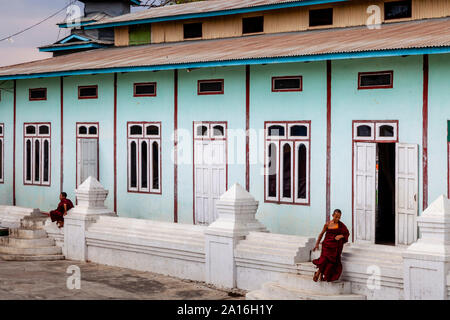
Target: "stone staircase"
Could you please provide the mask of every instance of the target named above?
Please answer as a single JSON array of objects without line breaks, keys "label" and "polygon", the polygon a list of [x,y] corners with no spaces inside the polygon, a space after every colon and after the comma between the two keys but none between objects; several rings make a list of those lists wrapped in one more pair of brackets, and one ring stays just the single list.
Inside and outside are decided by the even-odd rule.
[{"label": "stone staircase", "polygon": [[[312,275],[294,274],[285,274],[276,282],[268,282],[263,284],[262,289],[249,292],[246,296],[246,299],[251,300],[364,300],[367,298],[363,295],[353,294],[351,288],[351,283],[347,281],[323,282],[314,282],[312,279]],[[301,263],[308,269],[307,263]]]},{"label": "stone staircase", "polygon": [[19,228],[13,228],[9,230],[9,236],[4,236],[0,237],[0,260],[11,261],[32,261],[55,260],[60,260],[64,259],[61,248],[55,245],[54,239],[48,237],[47,233],[44,228],[45,222],[48,218],[40,213],[25,217],[21,220]]}]

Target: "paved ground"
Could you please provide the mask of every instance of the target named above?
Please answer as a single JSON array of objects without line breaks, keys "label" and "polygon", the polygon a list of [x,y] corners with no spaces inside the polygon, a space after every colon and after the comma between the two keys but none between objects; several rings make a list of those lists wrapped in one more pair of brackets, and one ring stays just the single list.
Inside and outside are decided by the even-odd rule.
[{"label": "paved ground", "polygon": [[[218,290],[203,283],[177,279],[148,272],[141,272],[122,268],[112,267],[90,263],[85,263],[64,260],[60,261],[30,262],[14,262],[0,261],[0,300],[15,299],[40,299],[51,300],[55,299],[76,300],[99,299],[139,299],[162,300],[207,300],[211,299],[218,300],[243,299],[242,292],[236,292],[230,293],[226,291]],[[77,265],[81,272],[81,288],[71,290],[67,288],[67,280],[72,274],[65,273],[70,265]]]}]

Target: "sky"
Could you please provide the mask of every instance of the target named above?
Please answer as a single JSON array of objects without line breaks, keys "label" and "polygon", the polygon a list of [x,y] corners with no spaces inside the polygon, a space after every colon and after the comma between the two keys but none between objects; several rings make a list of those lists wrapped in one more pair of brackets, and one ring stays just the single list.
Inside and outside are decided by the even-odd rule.
[{"label": "sky", "polygon": [[[69,34],[69,30],[59,28],[56,24],[65,20],[66,14],[65,10],[56,16],[18,36],[13,37],[11,41],[6,40],[0,42],[0,66],[4,66],[52,57],[51,53],[47,53],[39,52],[37,47],[54,43],[58,40]],[[0,0],[0,39],[15,33],[43,20],[66,6],[72,0]],[[83,8],[82,2],[76,2],[76,4]]]}]

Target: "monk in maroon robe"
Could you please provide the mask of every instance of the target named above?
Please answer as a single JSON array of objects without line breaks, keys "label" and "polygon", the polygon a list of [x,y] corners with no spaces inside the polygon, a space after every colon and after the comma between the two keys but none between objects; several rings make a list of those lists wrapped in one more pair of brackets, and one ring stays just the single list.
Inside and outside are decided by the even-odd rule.
[{"label": "monk in maroon robe", "polygon": [[58,205],[57,209],[50,212],[50,217],[52,222],[56,221],[59,228],[63,227],[64,223],[64,217],[70,209],[72,209],[74,206],[71,200],[67,199],[67,194],[63,191],[60,195],[60,202]]},{"label": "monk in maroon robe", "polygon": [[327,281],[329,282],[338,280],[342,272],[341,255],[344,243],[348,242],[349,232],[346,226],[340,221],[341,215],[341,211],[337,208],[333,214],[333,219],[327,223],[325,225],[317,240],[316,245],[313,251],[318,250],[320,242],[325,232],[325,238],[322,244],[321,256],[319,258],[312,261],[318,268],[317,272],[314,275],[313,280],[316,281],[320,278],[321,281]]}]

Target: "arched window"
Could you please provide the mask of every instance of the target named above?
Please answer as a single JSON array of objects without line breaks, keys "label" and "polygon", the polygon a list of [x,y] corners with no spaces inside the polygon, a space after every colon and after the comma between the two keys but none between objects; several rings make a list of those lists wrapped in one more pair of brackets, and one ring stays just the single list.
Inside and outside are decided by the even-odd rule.
[{"label": "arched window", "polygon": [[48,135],[50,133],[49,126],[45,125],[41,126],[39,126],[39,135]]},{"label": "arched window", "polygon": [[394,130],[393,126],[389,125],[381,125],[379,129],[380,137],[394,137]]},{"label": "arched window", "polygon": [[130,145],[130,187],[133,188],[137,188],[137,145],[135,141],[132,141]]},{"label": "arched window", "polygon": [[297,188],[297,198],[300,199],[306,199],[307,175],[307,150],[305,145],[304,144],[300,144],[298,148],[298,154],[297,158],[298,160],[297,167],[298,171],[297,173],[298,177]]},{"label": "arched window", "polygon": [[153,171],[152,175],[153,179],[152,184],[152,188],[156,190],[159,189],[159,146],[157,142],[153,142],[152,147],[152,169]]},{"label": "arched window", "polygon": [[291,196],[291,147],[288,143],[283,146],[283,197],[286,198],[290,198]]},{"label": "arched window", "polygon": [[44,147],[43,162],[43,180],[44,182],[48,182],[49,180],[49,148],[49,141],[45,139],[43,149]]},{"label": "arched window", "polygon": [[33,125],[29,125],[31,126],[26,126],[26,134],[30,134],[31,135],[36,134],[36,127]]},{"label": "arched window", "polygon": [[35,182],[39,182],[40,180],[40,142],[39,140],[35,140],[35,151],[34,149],[35,155],[34,166],[35,170],[34,171],[34,180]]},{"label": "arched window", "polygon": [[277,155],[276,146],[274,143],[270,143],[268,149],[268,196],[271,197],[277,197]]},{"label": "arched window", "polygon": [[366,125],[359,125],[357,128],[357,136],[360,137],[371,137],[372,135],[372,128],[370,126]]},{"label": "arched window", "polygon": [[308,130],[306,126],[304,125],[295,125],[290,127],[290,135],[294,137],[307,137],[308,135]]},{"label": "arched window", "polygon": [[95,126],[90,126],[89,129],[89,134],[92,135],[97,135],[97,127]]},{"label": "arched window", "polygon": [[142,135],[143,132],[142,125],[132,125],[130,128],[130,135]]},{"label": "arched window", "polygon": [[208,127],[204,125],[201,125],[197,127],[197,136],[207,136],[208,134]]},{"label": "arched window", "polygon": [[32,163],[32,147],[31,140],[27,140],[26,143],[26,181],[31,181]]},{"label": "arched window", "polygon": [[280,125],[273,125],[269,127],[268,131],[268,136],[285,136],[285,127]]},{"label": "arched window", "polygon": [[148,188],[148,145],[146,141],[141,142],[141,186],[144,190]]},{"label": "arched window", "polygon": [[155,125],[149,125],[151,126],[147,126],[146,130],[146,134],[148,135],[157,136],[159,135],[159,127]]},{"label": "arched window", "polygon": [[213,128],[213,135],[217,137],[218,136],[224,136],[224,127],[221,125],[215,125]]}]

